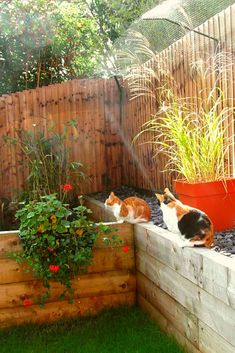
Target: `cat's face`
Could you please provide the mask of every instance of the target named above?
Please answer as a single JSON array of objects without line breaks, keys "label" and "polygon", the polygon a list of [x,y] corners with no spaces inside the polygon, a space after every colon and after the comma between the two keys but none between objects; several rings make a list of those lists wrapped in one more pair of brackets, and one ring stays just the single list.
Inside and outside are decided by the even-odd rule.
[{"label": "cat's face", "polygon": [[170,208],[176,207],[177,200],[176,199],[173,195],[173,194],[170,193],[169,189],[166,188],[163,194],[159,194],[157,193],[155,194],[157,198],[159,206],[161,206],[163,204],[167,205]]},{"label": "cat's face", "polygon": [[182,203],[180,200],[176,199],[174,195],[170,192],[168,188],[165,188],[164,193],[162,194],[155,194],[157,198],[159,206],[160,206],[163,212],[167,210],[170,210],[175,209],[175,210],[178,220],[180,220],[184,214],[188,213],[192,208],[190,206],[182,204]]},{"label": "cat's face", "polygon": [[105,204],[106,208],[107,206],[111,207],[115,205],[116,204],[120,204],[120,199],[117,197],[115,195],[112,191],[107,199],[106,198]]},{"label": "cat's face", "polygon": [[163,215],[163,219],[169,230],[174,233],[181,233],[188,241],[187,246],[192,246],[196,245],[200,246],[203,245],[209,248],[213,242],[214,234],[213,229],[213,225],[211,221],[205,213],[199,210],[184,204],[179,200],[175,198],[173,194],[166,188],[163,194],[156,194],[157,199],[162,211]]}]

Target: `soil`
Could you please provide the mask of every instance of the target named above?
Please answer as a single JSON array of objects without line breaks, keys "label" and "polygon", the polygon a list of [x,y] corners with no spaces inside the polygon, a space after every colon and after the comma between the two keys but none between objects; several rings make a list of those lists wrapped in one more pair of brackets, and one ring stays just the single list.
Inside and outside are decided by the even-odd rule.
[{"label": "soil", "polygon": [[[155,192],[153,191],[139,189],[135,189],[131,187],[127,186],[123,186],[119,188],[114,190],[112,190],[116,195],[123,200],[124,199],[131,196],[136,196],[144,199],[150,205],[152,212],[152,222],[156,225],[165,229],[168,229],[164,222],[162,216],[162,212],[158,204],[156,199]],[[215,232],[215,240],[213,245],[212,250],[219,252],[224,255],[231,257],[235,257],[235,228],[220,232]],[[101,192],[90,194],[89,196],[93,197],[93,198],[102,202],[105,202],[110,192],[111,191]]]}]

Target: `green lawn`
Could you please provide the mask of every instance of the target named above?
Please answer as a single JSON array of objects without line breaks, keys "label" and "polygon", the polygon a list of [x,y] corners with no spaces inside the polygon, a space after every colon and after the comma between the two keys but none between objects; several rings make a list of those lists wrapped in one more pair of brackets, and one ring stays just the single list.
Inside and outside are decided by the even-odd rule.
[{"label": "green lawn", "polygon": [[103,313],[99,316],[58,322],[50,325],[28,325],[15,328],[0,330],[0,352],[3,353],[183,353],[184,351],[173,341],[159,330],[155,323],[148,318],[139,308],[122,308]]}]

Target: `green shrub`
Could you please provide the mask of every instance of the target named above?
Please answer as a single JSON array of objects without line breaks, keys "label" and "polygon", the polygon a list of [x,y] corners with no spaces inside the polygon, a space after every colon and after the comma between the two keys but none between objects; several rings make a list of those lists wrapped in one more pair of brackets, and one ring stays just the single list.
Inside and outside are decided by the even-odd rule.
[{"label": "green shrub", "polygon": [[96,239],[101,233],[110,231],[109,227],[102,224],[97,224],[88,219],[88,215],[92,212],[84,206],[81,197],[79,206],[69,211],[68,206],[64,204],[54,195],[49,195],[41,198],[41,201],[32,201],[25,205],[17,211],[16,216],[20,222],[20,236],[22,243],[23,251],[15,254],[14,256],[19,263],[26,262],[32,270],[34,276],[42,280],[46,291],[39,293],[37,300],[42,304],[50,295],[50,280],[62,283],[64,290],[61,294],[61,300],[65,295],[71,299],[73,298],[72,279],[79,273],[85,271],[87,266],[92,263],[93,247]]}]

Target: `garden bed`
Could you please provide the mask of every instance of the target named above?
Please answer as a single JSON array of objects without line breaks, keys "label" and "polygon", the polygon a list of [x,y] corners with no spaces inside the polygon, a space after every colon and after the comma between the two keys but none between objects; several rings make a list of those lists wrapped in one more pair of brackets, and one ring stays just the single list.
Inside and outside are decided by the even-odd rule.
[{"label": "garden bed", "polygon": [[[234,353],[235,347],[235,258],[225,256],[212,250],[201,248],[186,248],[182,249],[179,245],[180,239],[175,235],[166,230],[151,223],[134,225],[134,234],[136,253],[137,285],[138,303],[143,308],[156,320],[165,331],[173,335],[191,353]],[[105,210],[103,202],[94,201],[94,209],[92,205],[92,199],[89,197],[89,207],[104,216]]]},{"label": "garden bed", "polygon": [[[112,237],[112,235],[117,235],[123,240],[123,244],[111,247],[104,244],[101,237],[96,243],[94,251],[94,261],[89,267],[87,273],[79,275],[72,283],[75,290],[73,303],[69,303],[66,298],[62,301],[59,299],[62,289],[58,283],[52,283],[51,288],[51,296],[43,308],[33,303],[38,293],[42,291],[43,287],[41,282],[33,277],[30,272],[25,272],[25,267],[16,263],[15,261],[9,258],[8,253],[19,249],[21,245],[18,235],[18,231],[4,232],[0,232],[0,327],[9,326],[29,322],[48,322],[64,317],[81,316],[94,314],[106,308],[114,307],[125,304],[134,305],[136,297],[135,264],[133,242],[133,227],[129,224],[114,224],[110,224],[113,230],[109,235],[105,234],[104,237]],[[27,306],[25,300],[31,300],[33,305]],[[122,246],[126,246],[125,251]]]},{"label": "garden bed", "polygon": [[[167,229],[162,217],[162,213],[156,199],[155,192],[147,190],[137,189],[127,186],[123,186],[113,191],[116,195],[122,199],[122,200],[130,196],[135,196],[140,197],[146,200],[149,205],[151,209],[152,215],[151,221],[156,225],[164,229]],[[235,228],[226,231],[216,232],[215,235],[215,239],[213,247],[213,250],[220,252],[224,255],[233,257],[235,254]],[[106,217],[106,220],[111,220],[116,221],[113,215],[110,211],[97,207],[95,209],[95,213],[102,221],[102,217]],[[108,196],[110,192],[101,192],[97,193],[91,194],[92,201],[96,200],[99,201],[103,204]]]}]

